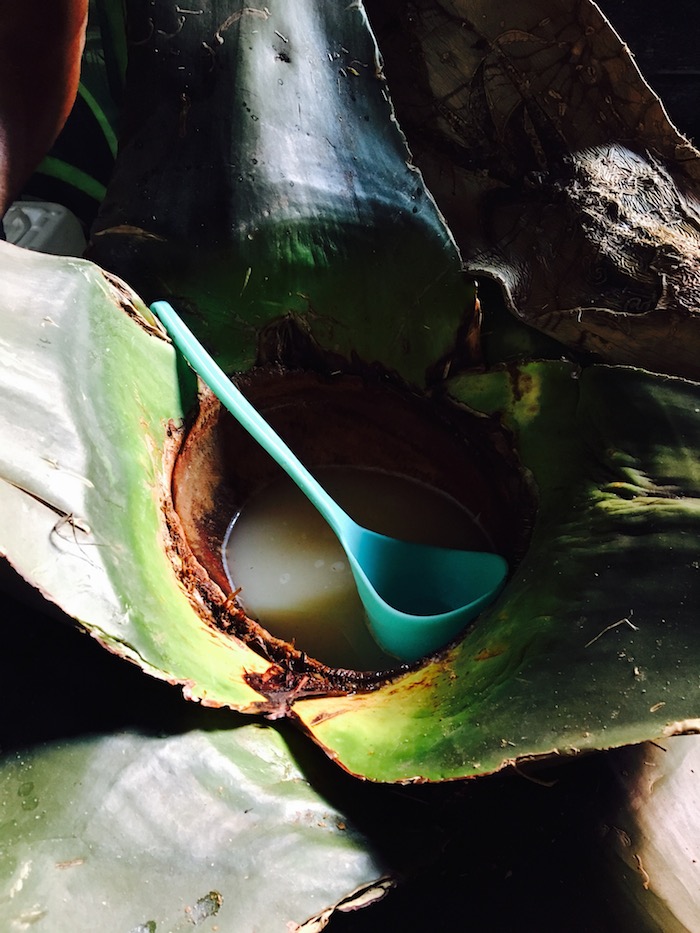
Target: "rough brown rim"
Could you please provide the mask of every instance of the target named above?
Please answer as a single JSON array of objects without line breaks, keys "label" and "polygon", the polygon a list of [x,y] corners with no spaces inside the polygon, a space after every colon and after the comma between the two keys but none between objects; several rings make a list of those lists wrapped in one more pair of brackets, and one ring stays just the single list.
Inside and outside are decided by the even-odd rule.
[{"label": "rough brown rim", "polygon": [[[531,483],[520,465],[510,437],[497,419],[479,415],[445,398],[418,393],[386,376],[324,375],[314,372],[265,366],[238,377],[237,384],[309,466],[347,463],[394,471],[441,488],[469,508],[480,510],[497,549],[515,567],[527,547],[536,507]],[[247,616],[231,591],[220,551],[231,517],[247,497],[280,474],[280,470],[206,388],[201,389],[198,409],[187,429],[171,432],[172,496],[164,507],[170,535],[173,562],[193,603],[209,623],[239,639],[274,664],[263,682],[253,685],[265,694],[324,695],[374,689],[413,666],[398,663],[388,671],[357,671],[331,667],[271,633]],[[323,432],[311,427],[321,421]]]}]

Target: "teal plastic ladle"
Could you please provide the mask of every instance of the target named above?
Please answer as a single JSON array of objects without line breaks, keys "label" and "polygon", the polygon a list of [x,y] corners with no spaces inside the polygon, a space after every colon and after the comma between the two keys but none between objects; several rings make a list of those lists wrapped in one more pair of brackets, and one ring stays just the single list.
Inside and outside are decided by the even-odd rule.
[{"label": "teal plastic ladle", "polygon": [[438,649],[450,641],[496,597],[507,576],[508,564],[502,557],[492,553],[468,551],[407,542],[383,535],[362,527],[344,512],[218,366],[167,301],[157,301],[151,307],[191,366],[223,404],[252,436],[289,475],[323,516],[337,536],[346,553],[371,630],[376,640],[385,651],[404,661],[413,661]]}]

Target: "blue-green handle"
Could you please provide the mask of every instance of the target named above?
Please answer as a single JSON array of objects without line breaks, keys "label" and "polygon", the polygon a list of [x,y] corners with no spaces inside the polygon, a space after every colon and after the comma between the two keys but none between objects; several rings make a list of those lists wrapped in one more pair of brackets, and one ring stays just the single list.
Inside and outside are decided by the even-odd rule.
[{"label": "blue-green handle", "polygon": [[341,535],[351,520],[318,482],[287,445],[233,384],[168,302],[161,300],[151,304],[151,310],[160,320],[186,360],[222,403],[251,435],[287,473],[313,503],[337,535]]}]

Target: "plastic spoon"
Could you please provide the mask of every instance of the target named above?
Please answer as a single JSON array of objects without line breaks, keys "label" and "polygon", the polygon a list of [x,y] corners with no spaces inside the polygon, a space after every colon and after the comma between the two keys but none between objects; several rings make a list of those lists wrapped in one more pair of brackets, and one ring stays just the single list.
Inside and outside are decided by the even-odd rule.
[{"label": "plastic spoon", "polygon": [[404,661],[413,661],[436,650],[448,642],[493,600],[504,583],[508,570],[507,562],[497,554],[452,549],[402,541],[369,530],[359,525],[344,512],[218,366],[167,301],[158,301],[151,306],[190,365],[223,404],[252,436],[288,474],[316,507],[336,534],[346,553],[373,635],[384,650]]}]

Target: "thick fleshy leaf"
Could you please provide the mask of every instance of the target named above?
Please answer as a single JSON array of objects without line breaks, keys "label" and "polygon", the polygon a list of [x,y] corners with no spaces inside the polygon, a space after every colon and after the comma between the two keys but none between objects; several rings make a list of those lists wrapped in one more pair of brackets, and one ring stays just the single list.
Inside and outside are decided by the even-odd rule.
[{"label": "thick fleshy leaf", "polygon": [[186,684],[193,695],[207,702],[246,707],[259,699],[243,680],[244,669],[265,672],[270,665],[233,638],[222,635],[202,620],[206,610],[193,604],[180,584],[168,552],[162,497],[170,485],[162,453],[172,427],[181,421],[183,412],[173,347],[157,333],[150,312],[122,284],[111,281],[87,261],[45,256],[0,243],[0,342],[3,364],[0,376],[2,450],[0,454],[0,549],[22,576],[82,623],[110,649],[136,662],[154,675]]},{"label": "thick fleshy leaf", "polygon": [[251,724],[226,730],[192,731],[162,738],[131,733],[86,737],[19,751],[0,758],[0,854],[0,902],[7,929],[29,928],[54,933],[86,933],[97,929],[149,933],[161,930],[286,930],[344,899],[370,900],[385,893],[384,869],[368,842],[348,822],[348,818],[312,789],[281,735],[270,727]]},{"label": "thick fleshy leaf", "polygon": [[606,880],[606,897],[629,917],[637,917],[633,928],[648,933],[696,933],[700,928],[700,853],[699,849],[700,739],[696,734],[620,750],[609,757],[609,766],[617,781],[616,793],[598,816],[602,858],[600,863]]},{"label": "thick fleshy leaf", "polygon": [[538,486],[540,505],[529,550],[500,597],[451,652],[369,695],[299,702],[293,709],[313,735],[352,771],[379,780],[438,780],[493,770],[513,759],[628,744],[697,727],[700,709],[700,637],[694,624],[698,590],[699,469],[694,451],[700,432],[700,385],[656,376],[637,370],[596,366],[580,371],[571,364],[551,362],[460,377],[448,385],[453,396],[490,416],[499,415],[515,433],[518,451]]},{"label": "thick fleshy leaf", "polygon": [[453,230],[470,270],[498,278],[514,311],[527,322],[578,352],[590,352],[607,361],[698,378],[700,221],[700,156],[670,123],[659,100],[643,80],[627,48],[594,3],[587,0],[530,0],[502,5],[485,0],[421,0],[412,4],[368,0],[367,6],[383,52],[397,114],[426,180]]},{"label": "thick fleshy leaf", "polygon": [[227,369],[246,370],[259,358],[293,357],[294,344],[316,341],[336,357],[331,370],[376,361],[418,384],[470,349],[466,341],[456,348],[457,331],[476,322],[473,288],[464,277],[456,245],[411,158],[389,101],[378,52],[361,4],[328,3],[324,0],[275,0],[259,10],[231,0],[208,0],[195,11],[182,10],[171,0],[157,0],[155,4],[127,3],[129,35],[139,37],[130,47],[124,136],[113,178],[93,234],[90,257],[128,281],[145,299],[169,298]]}]

